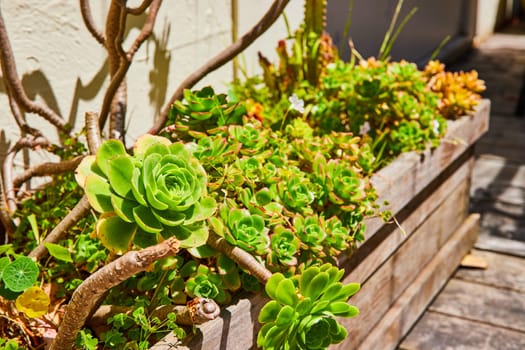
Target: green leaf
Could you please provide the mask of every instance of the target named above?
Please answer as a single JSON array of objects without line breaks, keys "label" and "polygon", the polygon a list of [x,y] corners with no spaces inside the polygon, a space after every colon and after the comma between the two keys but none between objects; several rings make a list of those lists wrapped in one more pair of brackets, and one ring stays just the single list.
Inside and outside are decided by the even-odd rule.
[{"label": "green leaf", "polygon": [[304,298],[305,299],[300,300],[296,307],[296,311],[297,311],[299,315],[303,316],[310,313],[310,312],[312,308],[313,304],[312,300],[308,297]]},{"label": "green leaf", "polygon": [[207,225],[191,225],[189,226],[180,226],[175,229],[176,233],[175,236],[179,239],[181,248],[189,248],[201,246],[207,243],[209,232]]},{"label": "green leaf", "polygon": [[214,198],[210,197],[201,198],[200,202],[196,203],[193,207],[193,212],[191,218],[186,220],[185,224],[192,224],[192,223],[205,220],[210,217],[214,214],[217,208],[217,204]]},{"label": "green leaf", "polygon": [[159,243],[159,235],[158,233],[154,233],[146,232],[137,227],[137,229],[133,239],[133,244],[134,244],[139,247],[142,248],[148,247],[156,244]]},{"label": "green leaf", "polygon": [[278,285],[276,289],[276,300],[283,304],[288,305],[295,306],[298,301],[298,297],[296,293],[296,289],[294,283],[289,279],[283,279]]},{"label": "green leaf", "polygon": [[38,265],[30,258],[23,256],[21,256],[6,266],[3,271],[2,279],[6,287],[14,292],[21,292],[30,287],[35,283],[38,277],[39,271]]},{"label": "green leaf", "polygon": [[56,259],[59,260],[67,262],[73,262],[72,257],[71,259],[71,254],[68,249],[57,244],[53,243],[46,242],[45,245],[50,255]]},{"label": "green leaf", "polygon": [[281,273],[274,273],[269,279],[266,284],[265,289],[266,292],[270,298],[275,299],[276,299],[276,293],[277,287],[281,281],[285,279],[284,275]]},{"label": "green leaf", "polygon": [[360,284],[358,283],[350,283],[343,286],[343,287],[336,297],[331,300],[345,301],[348,300],[349,297],[357,293],[360,289]]},{"label": "green leaf", "polygon": [[2,278],[3,270],[4,270],[6,266],[10,264],[11,261],[10,260],[8,257],[3,257],[1,258],[0,259],[0,281]]},{"label": "green leaf", "polygon": [[333,314],[337,316],[344,317],[353,317],[359,314],[359,310],[354,306],[350,305],[345,302],[339,301],[341,302],[334,302],[330,303],[327,309],[329,311]]},{"label": "green leaf", "polygon": [[88,155],[83,158],[80,163],[77,167],[75,171],[75,178],[78,184],[84,189],[86,177],[90,174],[92,173],[92,165],[95,163],[96,159],[95,155]]},{"label": "green leaf", "polygon": [[108,212],[112,212],[113,208],[111,202],[111,192],[109,183],[103,178],[95,174],[91,174],[86,178],[85,187],[85,192],[89,202],[93,209],[100,213]]},{"label": "green leaf", "polygon": [[301,292],[301,293],[306,296],[308,295],[304,294],[307,288],[311,281],[320,271],[318,267],[311,267],[307,269],[301,274],[301,276],[299,282],[299,288]]},{"label": "green leaf", "polygon": [[118,195],[111,193],[111,203],[115,213],[123,220],[127,222],[131,223],[135,221],[133,211],[133,209],[139,205],[138,203],[132,200],[126,199]]},{"label": "green leaf", "polygon": [[205,244],[205,245],[200,246],[191,248],[187,248],[187,251],[193,256],[197,258],[202,259],[209,258],[217,255],[218,254],[216,250]]},{"label": "green leaf", "polygon": [[127,155],[121,155],[113,158],[108,161],[108,171],[107,176],[112,189],[119,195],[129,199],[133,199],[132,187],[131,184],[134,168],[134,166],[131,157]]},{"label": "green leaf", "polygon": [[160,233],[163,229],[163,227],[149,208],[142,206],[138,206],[133,209],[133,213],[135,220],[141,229],[147,232],[154,233]]},{"label": "green leaf", "polygon": [[301,291],[304,296],[309,297],[313,300],[317,299],[325,289],[329,280],[329,275],[325,272],[321,272],[315,276],[307,286],[306,289]]},{"label": "green leaf", "polygon": [[102,173],[106,176],[108,175],[108,171],[109,165],[108,161],[113,158],[120,155],[127,155],[126,151],[122,142],[114,139],[103,142],[97,151],[96,158],[96,162]]},{"label": "green leaf", "polygon": [[36,220],[36,216],[34,214],[30,214],[32,215],[27,216],[27,218],[30,224],[33,234],[35,238],[36,242],[40,242],[40,237],[39,228]]},{"label": "green leaf", "polygon": [[282,326],[289,325],[293,322],[296,317],[296,314],[293,307],[288,305],[286,305],[282,307],[277,316],[276,323],[277,326]]},{"label": "green leaf", "polygon": [[140,169],[136,168],[133,169],[133,170],[131,182],[131,187],[134,198],[136,199],[138,203],[144,206],[148,206],[146,199],[146,192],[145,188],[141,174]]},{"label": "green leaf", "polygon": [[280,304],[276,301],[272,300],[270,301],[264,305],[259,314],[258,319],[260,323],[263,323],[272,322],[276,320],[278,315],[281,308]]},{"label": "green leaf", "polygon": [[182,213],[177,211],[163,210],[161,211],[153,209],[152,208],[152,212],[158,221],[164,225],[173,227],[178,226],[185,222],[185,220],[186,216]]},{"label": "green leaf", "polygon": [[127,252],[131,246],[132,241],[137,229],[137,225],[133,223],[129,223],[124,221],[117,216],[110,216],[108,217],[100,218],[96,226],[97,236],[105,247],[118,254],[121,254]]},{"label": "green leaf", "polygon": [[133,150],[133,155],[144,155],[148,148],[155,144],[162,144],[167,146],[171,145],[171,141],[166,138],[159,136],[149,134],[145,134],[139,137],[134,145]]}]

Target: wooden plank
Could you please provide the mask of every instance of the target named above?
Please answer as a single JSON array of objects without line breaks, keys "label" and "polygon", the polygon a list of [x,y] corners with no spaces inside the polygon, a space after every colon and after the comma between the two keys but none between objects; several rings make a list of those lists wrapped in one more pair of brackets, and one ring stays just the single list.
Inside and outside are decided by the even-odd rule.
[{"label": "wooden plank", "polygon": [[[481,228],[480,233],[486,234],[493,237],[501,238],[521,242],[525,242],[525,215],[514,215],[499,209],[499,205],[495,205],[494,208],[484,208],[477,205],[472,205],[472,210],[478,212],[482,215]],[[525,206],[519,207],[521,212]]]},{"label": "wooden plank", "polygon": [[469,282],[457,279],[451,279],[445,288],[441,291],[439,295],[429,308],[429,310],[484,323],[517,331],[525,332],[525,293]]},{"label": "wooden plank", "polygon": [[487,269],[483,269],[461,268],[455,273],[454,278],[460,279],[466,281],[479,283],[505,289],[513,290],[525,294],[525,259],[507,255],[478,250],[474,250],[471,255],[482,258],[488,265]]},{"label": "wooden plank", "polygon": [[504,238],[491,236],[487,234],[481,234],[478,239],[475,245],[477,249],[508,254],[520,257],[525,257],[525,243],[519,241],[507,239]]},{"label": "wooden plank", "polygon": [[[395,216],[405,232],[404,234],[396,223],[392,223],[384,226],[374,239],[366,241],[350,258],[345,264],[340,264],[346,271],[350,271],[348,279],[364,283],[377,268],[407,239],[440,204],[446,201],[444,205],[448,211],[446,215],[461,215],[466,216],[470,171],[474,159],[470,159],[461,166],[455,173],[450,176],[436,189],[417,203],[417,208],[408,207]],[[450,227],[449,231],[453,234],[455,227]],[[453,221],[459,223],[460,221]]]},{"label": "wooden plank", "polygon": [[452,349],[471,350],[490,349],[505,350],[516,350],[525,349],[525,333],[510,330],[492,326],[481,323],[441,314],[427,311],[410,332],[397,349],[402,350]]},{"label": "wooden plank", "polygon": [[[472,181],[473,195],[475,195],[476,190],[491,190],[491,186],[518,188],[522,188],[525,181],[525,164],[509,164],[506,159],[502,158],[490,157],[485,155],[477,158],[473,170],[473,179]],[[525,153],[522,148],[523,157],[525,158]]]},{"label": "wooden plank", "polygon": [[[354,348],[369,334],[370,330],[383,316],[395,301],[418,275],[421,268],[426,265],[445,243],[447,236],[465,220],[466,202],[461,197],[467,198],[467,184],[465,183],[463,191],[458,191],[454,193],[435,210],[428,218],[399,248],[362,286],[362,290],[349,301],[364,311],[359,317],[341,320],[342,324],[349,330],[350,334],[347,341],[342,347],[347,348]],[[346,283],[355,281],[351,272],[344,280]],[[464,203],[462,208],[460,202]]]},{"label": "wooden plank", "polygon": [[472,246],[476,238],[479,219],[479,214],[471,214],[432,260],[423,269],[417,277],[395,302],[386,314],[382,316],[380,321],[370,332],[358,348],[363,350],[374,349],[386,350],[395,348],[399,342],[417,320],[431,300],[436,295],[459,264],[462,258]]}]

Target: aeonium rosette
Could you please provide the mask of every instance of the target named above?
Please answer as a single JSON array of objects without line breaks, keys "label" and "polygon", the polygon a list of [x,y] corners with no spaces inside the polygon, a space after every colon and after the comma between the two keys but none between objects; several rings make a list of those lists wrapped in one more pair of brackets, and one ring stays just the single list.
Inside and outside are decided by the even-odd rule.
[{"label": "aeonium rosette", "polygon": [[168,237],[175,236],[181,241],[181,246],[186,248],[203,245],[207,241],[208,231],[205,220],[215,212],[216,206],[215,200],[207,195],[207,174],[196,158],[194,158],[182,143],[171,143],[168,139],[158,136],[146,135],[138,139],[133,149],[133,155],[129,155],[119,140],[106,140],[100,147],[95,156],[88,156],[82,162],[76,172],[77,182],[82,186],[93,209],[102,214],[96,226],[96,234],[107,248],[118,253],[126,252],[134,244],[140,247],[148,246]]}]

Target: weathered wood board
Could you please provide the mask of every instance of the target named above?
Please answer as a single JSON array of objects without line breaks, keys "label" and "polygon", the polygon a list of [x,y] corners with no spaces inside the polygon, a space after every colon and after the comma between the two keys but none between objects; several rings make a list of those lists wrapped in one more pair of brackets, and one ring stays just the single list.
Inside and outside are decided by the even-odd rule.
[{"label": "weathered wood board", "polygon": [[427,311],[419,321],[415,327],[408,335],[399,346],[398,350],[413,350],[446,349],[476,350],[485,349],[510,350],[518,350],[525,349],[525,333],[518,332],[498,327],[494,327],[483,323],[433,312]]},{"label": "weathered wood board", "polygon": [[410,285],[396,300],[386,313],[382,315],[379,322],[373,329],[369,330],[364,339],[358,346],[349,346],[341,345],[337,348],[344,349],[355,348],[363,350],[374,349],[388,350],[395,349],[402,338],[409,330],[423,312],[432,299],[439,291],[456,268],[463,257],[472,246],[476,239],[479,222],[479,214],[471,214],[439,251],[421,271]]},{"label": "weathered wood board", "polygon": [[515,291],[484,285],[482,289],[479,283],[464,281],[457,279],[452,279],[443,290],[429,308],[432,311],[481,322],[522,332],[525,332],[525,294]]},{"label": "weathered wood board", "polygon": [[[468,185],[472,163],[471,156],[473,152],[472,145],[488,129],[489,101],[483,101],[475,115],[461,118],[449,124],[449,130],[446,141],[437,149],[420,154],[412,153],[404,154],[375,175],[373,181],[379,195],[379,202],[389,201],[390,205],[386,208],[403,219],[402,224],[408,232],[406,238],[393,226],[384,229],[385,224],[380,219],[373,219],[367,222],[366,241],[357,251],[368,249],[372,257],[363,268],[353,260],[344,255],[340,259],[340,265],[344,267],[352,267],[352,273],[348,268],[346,281],[367,281],[364,287],[379,291],[387,280],[394,279],[393,292],[380,299],[383,314],[414,278],[422,267],[431,259],[465,217],[468,198]],[[224,309],[221,314],[221,318],[197,327],[197,334],[184,345],[175,347],[179,349],[199,349],[203,350],[228,349],[249,349],[253,347],[258,329],[257,315],[265,300],[260,296],[249,296]],[[155,350],[173,349],[178,340],[171,334],[151,348]],[[354,300],[350,301],[362,309],[365,315],[379,312],[374,307],[374,300],[369,304],[357,305]],[[370,277],[382,264],[386,266],[378,276]],[[433,215],[440,218],[430,222],[427,217]],[[420,240],[409,241],[416,237],[416,232],[420,232]],[[407,246],[401,252],[397,252],[399,246]],[[413,272],[412,278],[404,274],[408,272]],[[416,249],[413,253],[409,250],[410,246]],[[372,278],[378,283],[374,287]],[[419,261],[413,259],[417,254]],[[408,258],[408,263],[401,261]],[[356,297],[365,293],[361,291]],[[382,288],[389,293],[388,288]]]},{"label": "weathered wood board", "polygon": [[[457,227],[463,222],[466,215],[468,199],[468,181],[465,181],[461,187],[450,195],[438,208],[429,214],[427,218],[400,247],[379,266],[377,271],[363,284],[361,291],[351,298],[350,303],[363,310],[359,317],[341,320],[342,324],[349,330],[349,336],[346,342],[337,347],[342,349],[355,348],[366,337],[374,326],[383,316],[394,302],[440,249]],[[345,282],[361,282],[353,279],[352,272],[345,278]]]},{"label": "weathered wood board", "polygon": [[470,282],[478,283],[503,289],[512,290],[518,292],[523,293],[525,299],[525,259],[512,256],[490,252],[488,251],[475,250],[471,253],[475,256],[481,257],[488,265],[488,269],[483,269],[461,268],[454,274],[454,278]]},{"label": "weathered wood board", "polygon": [[523,242],[502,238],[498,237],[494,237],[487,234],[480,234],[478,240],[475,245],[476,248],[483,250],[485,250],[507,254],[509,254],[521,257],[525,257],[525,242]]}]

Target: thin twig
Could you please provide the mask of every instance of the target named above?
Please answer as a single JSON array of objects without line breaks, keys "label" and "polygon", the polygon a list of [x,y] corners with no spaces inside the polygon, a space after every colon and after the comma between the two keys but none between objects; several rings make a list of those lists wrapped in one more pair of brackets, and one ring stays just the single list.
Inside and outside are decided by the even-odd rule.
[{"label": "thin twig", "polygon": [[7,207],[11,216],[16,210],[17,206],[15,185],[13,179],[13,168],[14,160],[17,154],[21,149],[26,148],[48,147],[50,144],[46,138],[40,136],[36,137],[29,135],[19,139],[7,154],[4,160],[2,172],[4,184],[4,188]]},{"label": "thin twig", "polygon": [[85,194],[70,212],[69,212],[34,250],[30,252],[29,257],[36,258],[34,259],[39,260],[47,255],[47,250],[44,243],[55,243],[61,240],[64,236],[67,231],[73,227],[83,218],[89,213],[91,207],[88,200]]},{"label": "thin twig", "polygon": [[4,193],[2,181],[0,181],[0,221],[3,226],[5,231],[3,232],[4,236],[0,240],[0,245],[9,243],[9,237],[16,231],[16,226],[12,219],[8,210],[5,194]]},{"label": "thin twig", "polygon": [[84,324],[93,310],[107,291],[111,288],[118,285],[129,278],[138,273],[146,270],[152,263],[163,258],[176,255],[179,250],[180,243],[176,238],[172,237],[156,245],[148,247],[139,251],[130,251],[119,258],[106,265],[88,277],[74,292],[65,312],[64,318],[61,323],[56,337],[51,346],[51,350],[64,349],[71,349],[79,330]]},{"label": "thin twig", "polygon": [[46,105],[42,104],[37,101],[33,101],[28,98],[18,76],[14,57],[2,14],[0,9],[0,61],[5,84],[10,86],[8,88],[17,104],[25,111],[37,114],[44,118],[57,128],[60,132],[69,132],[70,127],[63,118]]},{"label": "thin twig", "polygon": [[85,26],[95,39],[103,46],[105,42],[105,38],[103,33],[95,26],[92,15],[89,2],[91,0],[79,0],[81,13]]},{"label": "thin twig", "polygon": [[234,57],[245,49],[272,25],[282,13],[284,9],[290,0],[275,0],[269,9],[257,24],[236,41],[187,77],[178,87],[168,102],[162,110],[160,115],[148,133],[157,134],[166,121],[168,115],[173,103],[181,98],[184,90],[192,87],[208,74],[228,62]]},{"label": "thin twig", "polygon": [[127,52],[127,56],[128,62],[132,60],[134,55],[143,43],[152,33],[159,9],[162,3],[162,0],[149,0],[150,5],[146,20],[140,32],[131,46]]},{"label": "thin twig", "polygon": [[209,245],[216,250],[223,253],[239,265],[240,267],[249,272],[262,283],[265,284],[272,275],[272,273],[268,270],[252,256],[252,255],[240,248],[232,245],[223,238],[212,232],[210,232],[207,243]]},{"label": "thin twig", "polygon": [[145,12],[145,10],[149,7],[153,0],[144,0],[138,7],[132,8],[126,8],[126,12],[132,15],[140,15]]},{"label": "thin twig", "polygon": [[26,170],[14,178],[13,183],[14,188],[18,188],[25,182],[29,180],[34,177],[50,176],[64,173],[74,171],[84,157],[85,156],[78,156],[74,158],[69,160],[58,162],[47,162],[39,164]]}]

